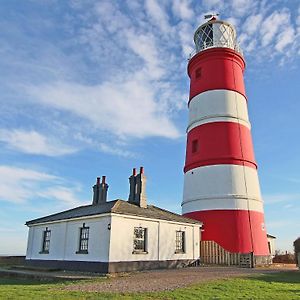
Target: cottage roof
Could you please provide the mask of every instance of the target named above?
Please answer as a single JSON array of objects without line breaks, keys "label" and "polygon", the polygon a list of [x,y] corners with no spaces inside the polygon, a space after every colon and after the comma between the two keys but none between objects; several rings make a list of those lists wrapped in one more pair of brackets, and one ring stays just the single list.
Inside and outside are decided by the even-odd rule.
[{"label": "cottage roof", "polygon": [[109,201],[101,204],[93,205],[80,206],[75,208],[50,215],[32,220],[26,222],[25,224],[29,226],[30,225],[48,222],[64,220],[88,216],[90,216],[108,213],[112,213],[142,217],[154,219],[159,219],[176,222],[195,224],[201,224],[203,223],[189,218],[184,217],[180,215],[157,207],[152,205],[147,205],[147,208],[142,208],[136,205],[123,200],[117,199],[118,200]]}]

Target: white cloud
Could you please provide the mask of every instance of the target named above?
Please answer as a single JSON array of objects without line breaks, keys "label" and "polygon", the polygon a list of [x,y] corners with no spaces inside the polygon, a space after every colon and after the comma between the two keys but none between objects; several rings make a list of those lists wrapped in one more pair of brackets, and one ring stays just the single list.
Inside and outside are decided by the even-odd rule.
[{"label": "white cloud", "polygon": [[18,129],[9,130],[5,129],[0,129],[0,142],[6,143],[7,147],[24,153],[31,154],[43,155],[48,156],[59,156],[68,154],[73,153],[77,151],[77,149],[67,146],[59,142],[55,139],[47,137],[33,130],[29,131],[22,130]]},{"label": "white cloud", "polygon": [[191,5],[191,2],[188,0],[173,0],[173,6],[172,6],[174,14],[180,18],[183,19],[190,19],[194,18],[194,13],[190,5]]},{"label": "white cloud", "polygon": [[62,186],[51,186],[53,187],[46,188],[46,189],[39,192],[38,195],[41,197],[49,199],[54,199],[65,205],[67,205],[71,207],[76,206],[82,205],[82,202],[76,195],[77,190],[78,192],[78,188],[74,187],[71,188]]},{"label": "white cloud", "polygon": [[286,63],[287,59],[291,60],[297,56],[297,52],[300,47],[300,41],[295,24],[297,21],[297,17],[295,17],[295,23],[291,18],[291,9],[284,7],[280,9],[274,9],[275,6],[266,2],[261,2],[258,6],[258,2],[254,2],[249,10],[248,15],[240,29],[242,29],[239,38],[244,52],[258,60],[265,59],[270,60],[277,59],[279,65]]},{"label": "white cloud", "polygon": [[224,0],[202,0],[202,4],[208,9],[216,8],[221,9],[224,5]]},{"label": "white cloud", "polygon": [[247,18],[245,22],[244,21],[243,30],[244,30],[246,34],[250,35],[254,34],[259,31],[261,22],[262,22],[263,17],[262,14],[254,14],[256,15],[251,15]]},{"label": "white cloud", "polygon": [[106,143],[102,142],[97,139],[93,139],[79,132],[77,132],[74,136],[75,139],[88,145],[90,148],[97,149],[103,153],[105,153],[122,157],[130,158],[139,156],[137,154],[131,151],[127,150],[128,146],[128,139],[113,140],[111,139]]},{"label": "white cloud", "polygon": [[275,49],[280,52],[281,52],[289,45],[294,42],[295,36],[295,31],[292,27],[288,26],[278,35],[278,37],[276,42]]},{"label": "white cloud", "polygon": [[107,30],[111,33],[115,33],[121,30],[122,31],[126,28],[130,27],[130,21],[127,16],[121,13],[117,6],[117,4],[111,1],[101,1],[101,3],[96,3],[95,8],[96,13],[102,18],[101,22],[105,23],[106,27]]},{"label": "white cloud", "polygon": [[287,24],[288,24],[290,19],[290,15],[288,11],[284,10],[280,12],[275,11],[262,22],[261,26],[262,46],[268,46],[272,41],[275,37],[277,33],[282,31]]},{"label": "white cloud", "polygon": [[298,27],[298,33],[300,33],[300,6],[299,4],[298,10],[298,14],[296,18],[296,23]]},{"label": "white cloud", "polygon": [[[97,137],[103,145],[108,145],[108,140],[100,138],[103,132],[113,134],[115,138],[133,137],[138,138],[157,136],[169,138],[177,138],[180,134],[173,120],[174,114],[183,107],[183,98],[176,81],[178,77],[178,59],[170,49],[179,46],[178,42],[172,38],[173,32],[168,22],[169,16],[162,4],[154,0],[150,0],[145,2],[143,7],[131,4],[126,14],[122,9],[122,5],[115,2],[107,1],[96,3],[92,10],[81,11],[82,5],[78,8],[82,19],[86,21],[78,24],[77,41],[96,66],[91,80],[67,80],[59,77],[55,80],[47,81],[43,84],[24,85],[29,99],[39,105],[61,111],[71,113],[66,115],[66,123],[70,116],[82,122],[90,121],[89,126],[97,130]],[[99,149],[107,153],[107,148],[100,145]],[[109,148],[110,153],[120,153]],[[183,9],[183,15],[189,12]],[[102,79],[96,76],[101,73]],[[74,66],[74,74],[78,71]],[[139,7],[140,13],[136,13]],[[122,150],[122,153],[130,153]]]},{"label": "white cloud", "polygon": [[75,114],[89,121],[97,128],[119,136],[130,136],[134,137],[159,136],[171,138],[175,138],[179,136],[178,131],[173,123],[169,120],[169,116],[161,109],[155,98],[155,91],[149,82],[143,80],[142,74],[136,74],[137,78],[132,78],[122,82],[104,82],[103,84],[92,86],[87,86],[74,83],[60,82],[38,86],[27,87],[27,93],[36,101],[42,104],[70,112]]},{"label": "white cloud", "polygon": [[232,10],[232,13],[236,14],[237,16],[241,17],[252,12],[257,3],[256,1],[250,0],[232,0],[231,6]]},{"label": "white cloud", "polygon": [[0,168],[0,179],[1,177],[0,186],[0,200],[9,202],[20,203],[24,202],[29,199],[34,194],[33,189],[37,187],[46,182],[56,181],[58,178],[55,176],[45,173],[29,169],[15,167],[5,166],[1,165]]},{"label": "white cloud", "polygon": [[156,23],[163,33],[169,33],[171,32],[171,28],[169,24],[169,18],[163,7],[164,6],[159,5],[159,3],[155,0],[146,0],[145,5],[146,10],[149,16],[153,19],[155,25]]},{"label": "white cloud", "polygon": [[234,17],[228,17],[230,18],[226,18],[226,21],[236,27],[237,27],[239,23],[239,19]]},{"label": "white cloud", "polygon": [[133,52],[143,59],[145,65],[143,70],[147,75],[148,80],[151,79],[159,79],[165,74],[165,70],[163,69],[164,65],[160,60],[158,51],[159,49],[156,44],[154,36],[151,34],[138,34],[134,32],[130,32],[128,31],[126,35],[128,44]]},{"label": "white cloud", "polygon": [[271,205],[283,202],[293,202],[297,201],[298,202],[300,198],[300,194],[267,194],[269,195],[264,195],[263,198],[266,205]]},{"label": "white cloud", "polygon": [[100,143],[99,146],[99,150],[100,148],[101,152],[106,153],[123,157],[127,157],[127,158],[131,157],[135,157],[135,155],[133,152],[125,150],[120,147],[116,146],[118,145],[112,146],[104,143]]},{"label": "white cloud", "polygon": [[194,32],[194,28],[187,22],[180,22],[177,27],[178,35],[181,45],[183,54],[185,57],[189,57],[189,53],[190,54],[193,52],[194,48],[193,40],[192,39]]},{"label": "white cloud", "polygon": [[83,203],[76,194],[80,191],[79,187],[72,183],[68,183],[67,187],[65,180],[57,176],[27,168],[23,168],[10,166],[0,165],[0,201],[10,202],[17,204],[30,204],[37,208],[44,203],[44,199],[49,199],[48,203],[56,203],[56,208],[66,208]]},{"label": "white cloud", "polygon": [[[45,111],[49,110],[54,121],[59,122],[66,128],[64,136],[68,136],[68,144],[73,145],[74,126],[81,124],[84,130],[77,128],[87,139],[98,140],[97,148],[106,153],[131,155],[129,149],[118,149],[113,142],[112,146],[104,133],[112,135],[114,139],[154,137],[177,138],[180,134],[175,122],[176,114],[185,106],[188,89],[186,71],[186,59],[193,50],[193,33],[198,24],[204,21],[202,14],[207,9],[220,9],[221,18],[240,25],[237,29],[239,36],[242,40],[243,48],[247,54],[270,59],[276,55],[293,57],[292,53],[299,50],[291,41],[293,29],[289,10],[284,8],[277,12],[270,6],[261,4],[257,1],[240,0],[226,1],[214,0],[204,1],[202,6],[188,0],[172,0],[167,7],[167,1],[148,0],[143,2],[125,1],[120,2],[104,0],[100,2],[83,3],[72,5],[72,16],[68,15],[63,21],[64,28],[68,28],[67,38],[60,44],[42,40],[34,40],[34,48],[26,53],[19,53],[14,46],[9,52],[16,54],[12,61],[17,60],[19,64],[24,63],[23,70],[28,70],[26,62],[30,61],[29,75],[38,74],[25,83],[14,79],[14,91],[17,84],[26,86],[27,97],[24,102],[31,98],[42,111],[38,119],[50,118]],[[5,142],[9,147],[28,153],[46,154],[51,156],[68,154],[77,150],[50,137],[60,135],[59,130],[52,126],[49,137],[45,128],[40,132],[21,132],[5,137]],[[40,45],[42,51],[38,51],[38,59],[34,61],[36,45]],[[284,18],[288,27],[277,26]],[[33,37],[27,37],[21,42],[32,41]],[[241,11],[242,15],[237,15],[236,11]],[[47,68],[39,68],[46,63]],[[27,36],[20,32],[19,36]]]}]

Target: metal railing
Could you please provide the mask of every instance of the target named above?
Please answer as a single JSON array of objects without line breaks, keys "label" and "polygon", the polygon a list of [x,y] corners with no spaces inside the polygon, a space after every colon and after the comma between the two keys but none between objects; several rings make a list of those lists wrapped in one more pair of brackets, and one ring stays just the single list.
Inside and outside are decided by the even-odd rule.
[{"label": "metal railing", "polygon": [[209,44],[205,45],[205,44],[197,50],[195,48],[189,55],[188,60],[189,60],[198,53],[207,49],[214,48],[227,48],[232,49],[239,53],[242,57],[243,56],[243,52],[239,44],[237,43],[230,45],[229,43],[223,42],[217,42],[219,43]]}]

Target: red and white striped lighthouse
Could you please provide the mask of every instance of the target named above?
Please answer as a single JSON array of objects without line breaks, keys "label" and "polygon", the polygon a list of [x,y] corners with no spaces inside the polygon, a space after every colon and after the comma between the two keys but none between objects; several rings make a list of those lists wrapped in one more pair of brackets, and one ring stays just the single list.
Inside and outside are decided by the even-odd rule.
[{"label": "red and white striped lighthouse", "polygon": [[204,225],[202,240],[213,240],[229,252],[236,253],[248,253],[252,252],[257,256],[265,256],[269,255],[266,232],[264,221],[263,203],[261,197],[257,169],[253,149],[243,76],[245,62],[240,49],[236,41],[236,32],[232,24],[213,18],[198,28],[195,33],[194,38],[196,53],[188,62],[188,74],[190,78],[189,121],[187,129],[187,139],[186,158],[184,170],[184,192],[182,206],[182,211],[185,216],[202,221]]}]

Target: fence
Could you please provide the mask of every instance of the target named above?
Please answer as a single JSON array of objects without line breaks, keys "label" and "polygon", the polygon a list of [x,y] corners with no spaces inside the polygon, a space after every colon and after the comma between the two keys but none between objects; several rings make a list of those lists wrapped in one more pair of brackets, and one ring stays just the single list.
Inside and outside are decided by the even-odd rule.
[{"label": "fence", "polygon": [[200,241],[200,259],[201,263],[206,264],[226,265],[230,266],[233,265],[250,268],[253,267],[253,257],[252,253],[247,254],[233,253],[227,251],[214,241]]}]

